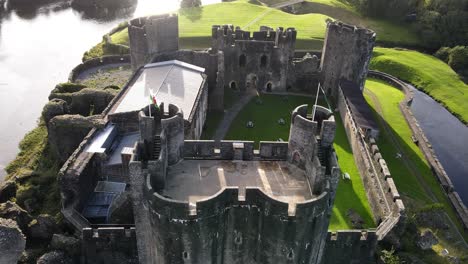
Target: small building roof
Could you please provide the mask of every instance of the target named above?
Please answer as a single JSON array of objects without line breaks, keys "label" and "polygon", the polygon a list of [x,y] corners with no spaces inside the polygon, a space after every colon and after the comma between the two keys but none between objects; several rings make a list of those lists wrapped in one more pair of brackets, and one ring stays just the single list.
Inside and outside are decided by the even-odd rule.
[{"label": "small building roof", "polygon": [[364,97],[360,87],[355,83],[341,78],[340,83],[340,87],[344,95],[356,122],[359,127],[374,130],[378,132],[379,128],[375,120],[371,110]]},{"label": "small building roof", "polygon": [[173,104],[178,106],[182,109],[185,119],[189,119],[191,113],[196,104],[197,97],[202,87],[204,79],[203,73],[206,69],[193,65],[175,60],[148,64],[138,71],[133,78],[135,81],[129,84],[122,97],[113,108],[110,113],[120,113],[138,110],[146,106],[151,103],[150,95],[153,94],[156,98],[158,105],[162,102],[166,105]]}]

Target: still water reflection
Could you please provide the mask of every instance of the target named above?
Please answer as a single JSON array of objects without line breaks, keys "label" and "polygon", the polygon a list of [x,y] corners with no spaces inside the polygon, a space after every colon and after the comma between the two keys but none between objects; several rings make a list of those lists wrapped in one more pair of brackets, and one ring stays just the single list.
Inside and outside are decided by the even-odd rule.
[{"label": "still water reflection", "polygon": [[[81,61],[82,53],[100,41],[103,35],[118,23],[133,17],[137,17],[151,14],[159,14],[177,10],[180,5],[179,1],[155,0],[139,0],[137,6],[121,12],[108,13],[109,16],[103,16],[91,19],[89,15],[85,15],[72,9],[68,3],[60,2],[41,7],[6,11],[0,11],[0,180],[4,178],[5,173],[3,169],[17,154],[19,141],[23,138],[24,134],[35,127],[43,106],[47,101],[48,95],[57,83],[66,81],[70,70]],[[203,4],[222,2],[219,0],[202,0]]]}]

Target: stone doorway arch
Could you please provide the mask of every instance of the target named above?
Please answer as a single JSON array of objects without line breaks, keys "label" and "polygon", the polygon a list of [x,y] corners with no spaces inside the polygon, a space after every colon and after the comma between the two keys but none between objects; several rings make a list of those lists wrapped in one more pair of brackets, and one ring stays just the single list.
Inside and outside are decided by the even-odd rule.
[{"label": "stone doorway arch", "polygon": [[247,75],[246,80],[246,90],[257,90],[257,86],[258,78],[256,74],[251,73]]}]

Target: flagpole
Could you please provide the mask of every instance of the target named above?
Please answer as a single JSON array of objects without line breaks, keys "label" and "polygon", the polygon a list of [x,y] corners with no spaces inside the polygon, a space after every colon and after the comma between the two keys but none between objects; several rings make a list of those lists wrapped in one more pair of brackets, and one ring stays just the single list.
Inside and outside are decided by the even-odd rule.
[{"label": "flagpole", "polygon": [[314,121],[315,117],[316,107],[318,101],[318,97],[320,89],[320,83],[318,83],[317,94],[316,93],[315,103],[313,107],[312,121]]},{"label": "flagpole", "polygon": [[[152,117],[151,112],[151,104],[153,103],[151,103],[150,103],[148,107],[149,107],[149,116]],[[150,99],[151,101],[152,102],[152,94],[150,90]]]}]

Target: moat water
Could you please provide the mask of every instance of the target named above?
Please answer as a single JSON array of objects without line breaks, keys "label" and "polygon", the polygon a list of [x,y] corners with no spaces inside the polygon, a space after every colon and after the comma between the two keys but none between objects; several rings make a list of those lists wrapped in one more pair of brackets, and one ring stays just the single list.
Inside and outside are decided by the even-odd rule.
[{"label": "moat water", "polygon": [[436,154],[465,205],[468,205],[468,128],[454,116],[438,103],[426,94],[414,88],[414,97],[411,109],[414,115],[418,121],[423,131],[430,142]]},{"label": "moat water", "polygon": [[[48,100],[48,95],[57,83],[67,81],[70,70],[80,62],[84,52],[102,40],[103,35],[119,23],[128,19],[145,15],[166,13],[177,10],[180,4],[177,0],[139,0],[138,4],[129,10],[124,10],[113,14],[94,18],[74,10],[66,3],[60,2],[30,9],[4,10],[0,7],[0,181],[5,177],[4,167],[18,154],[18,144],[25,134],[36,126],[44,105]],[[217,3],[222,0],[202,0],[203,4]]]}]

